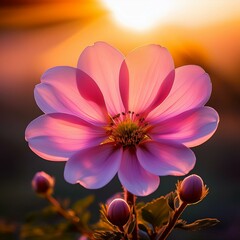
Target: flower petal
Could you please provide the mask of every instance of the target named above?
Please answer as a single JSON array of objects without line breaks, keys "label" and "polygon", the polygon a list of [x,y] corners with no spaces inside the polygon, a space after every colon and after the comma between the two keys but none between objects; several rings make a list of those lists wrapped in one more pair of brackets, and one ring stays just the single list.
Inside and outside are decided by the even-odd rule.
[{"label": "flower petal", "polygon": [[44,113],[57,113],[55,112],[65,113],[78,116],[85,120],[97,125],[103,125],[107,120],[107,113],[105,105],[102,94],[100,90],[92,79],[86,74],[80,70],[75,68],[69,67],[55,67],[50,69],[44,73],[41,79],[41,84],[38,84],[35,89],[35,98],[38,105]]},{"label": "flower petal", "polygon": [[138,160],[136,154],[135,150],[131,149],[126,149],[123,153],[123,155],[121,165],[118,174],[119,179],[123,186],[130,192],[138,196],[145,196],[150,194],[156,190],[159,185],[160,181],[159,177],[148,172],[140,165]]},{"label": "flower petal", "polygon": [[103,42],[98,42],[91,46],[87,47],[82,53],[79,58],[78,63],[78,68],[87,73],[97,84],[101,90],[103,94],[106,104],[109,113],[113,116],[124,111],[125,111],[121,98],[119,88],[119,75],[120,67],[124,58],[124,56],[117,50],[111,46]]},{"label": "flower petal", "polygon": [[80,150],[79,149],[97,145],[99,144],[106,138],[104,129],[90,124],[74,116],[63,114],[53,113],[51,114],[43,115],[37,118],[30,123],[27,128],[25,135],[26,139],[29,143],[30,148],[37,154],[41,157],[48,160],[57,161],[65,161],[76,152]]},{"label": "flower petal", "polygon": [[117,147],[110,143],[100,145],[84,149],[78,152],[70,158],[67,162],[65,166],[64,175],[66,181],[70,183],[78,183],[85,187],[89,189],[95,189],[100,188],[106,185],[116,174],[119,168],[122,156],[122,149]]},{"label": "flower petal", "polygon": [[177,115],[182,112],[195,108],[203,106],[208,100],[210,96],[212,88],[211,82],[209,76],[201,67],[193,65],[190,65],[181,67],[175,69],[175,77],[173,85],[171,90],[169,94],[165,100],[155,109],[148,115],[149,120],[157,122]]},{"label": "flower petal", "polygon": [[128,68],[126,64],[126,61],[123,61],[123,62],[120,69],[119,80],[119,88],[123,104],[126,112],[129,111],[129,73]]},{"label": "flower petal", "polygon": [[167,175],[174,175],[178,176],[187,174],[194,166],[196,161],[194,153],[188,148],[183,145],[172,142],[161,142],[149,141],[140,145],[137,151],[137,156],[139,161],[143,168],[152,173],[158,175],[162,176]]},{"label": "flower petal", "polygon": [[129,110],[138,113],[148,112],[157,106],[165,99],[169,92],[172,86],[174,78],[174,64],[171,56],[168,51],[164,48],[157,45],[148,45],[143,47],[138,48],[126,56],[125,63],[122,64],[122,68],[120,72],[120,86],[124,86],[125,90],[121,87],[121,94],[123,99],[126,99],[126,94],[129,94]]},{"label": "flower petal", "polygon": [[183,113],[171,118],[157,124],[150,130],[149,134],[151,138],[157,141],[163,139],[176,141],[182,143],[187,146],[191,147],[199,145],[206,141],[213,135],[217,128],[219,120],[219,116],[215,110],[209,107],[200,107]]}]

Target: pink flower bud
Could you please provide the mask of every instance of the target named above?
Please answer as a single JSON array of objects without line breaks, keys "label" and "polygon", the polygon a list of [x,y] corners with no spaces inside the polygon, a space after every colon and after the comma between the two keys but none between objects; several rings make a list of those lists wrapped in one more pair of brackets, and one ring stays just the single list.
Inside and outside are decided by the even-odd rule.
[{"label": "pink flower bud", "polygon": [[41,194],[51,194],[53,190],[54,184],[55,183],[54,178],[49,175],[46,173],[42,171],[41,172],[37,172],[34,176],[32,180],[32,187],[36,193]]},{"label": "pink flower bud", "polygon": [[196,203],[204,198],[208,192],[208,190],[204,184],[202,178],[199,176],[194,174],[187,177],[181,182],[178,184],[177,189],[180,200],[189,204],[191,204]]},{"label": "pink flower bud", "polygon": [[109,205],[107,211],[107,217],[110,222],[114,225],[121,227],[125,225],[127,222],[130,216],[130,208],[126,201],[120,198],[115,198]]},{"label": "pink flower bud", "polygon": [[81,236],[78,240],[89,240],[89,238],[85,236]]}]

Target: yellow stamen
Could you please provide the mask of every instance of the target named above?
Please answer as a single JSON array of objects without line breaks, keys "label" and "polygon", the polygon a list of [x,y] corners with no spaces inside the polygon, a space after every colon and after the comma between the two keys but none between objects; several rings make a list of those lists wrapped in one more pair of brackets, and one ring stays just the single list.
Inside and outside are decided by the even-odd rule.
[{"label": "yellow stamen", "polygon": [[138,145],[139,143],[148,139],[149,139],[149,136],[147,135],[147,131],[149,128],[148,124],[146,123],[144,118],[143,117],[139,117],[139,114],[136,114],[133,118],[134,112],[128,111],[130,112],[124,113],[123,112],[121,118],[119,113],[118,115],[117,115],[112,118],[111,117],[111,122],[106,128],[108,137],[102,144],[109,142],[114,142],[114,143],[122,145],[122,147],[129,147]]}]

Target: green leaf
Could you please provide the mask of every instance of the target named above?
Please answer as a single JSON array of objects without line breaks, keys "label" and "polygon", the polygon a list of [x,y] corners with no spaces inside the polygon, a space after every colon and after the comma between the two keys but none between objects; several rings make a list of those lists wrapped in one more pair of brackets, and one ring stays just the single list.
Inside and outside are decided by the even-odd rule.
[{"label": "green leaf", "polygon": [[145,203],[143,202],[138,202],[136,205],[136,209],[138,210],[142,208],[144,205],[145,207]]},{"label": "green leaf", "polygon": [[64,221],[63,222],[47,224],[42,223],[38,223],[38,225],[30,224],[25,224],[21,227],[20,238],[22,240],[49,240],[56,239],[67,240],[76,239],[76,238],[79,234],[78,232],[74,231],[73,231],[68,222]]},{"label": "green leaf", "polygon": [[27,223],[38,222],[45,221],[49,221],[50,218],[51,220],[56,217],[57,213],[55,208],[51,205],[47,206],[42,209],[41,210],[28,213],[28,215],[26,217],[26,221]]},{"label": "green leaf", "polygon": [[[79,233],[74,225],[70,222],[57,213],[57,209],[51,205],[46,207],[39,211],[34,212],[28,215],[25,224],[22,225],[20,231],[20,240],[50,240],[54,239],[69,240],[76,239],[76,237]],[[88,220],[89,218],[89,214],[86,210],[82,213],[83,219]],[[73,210],[68,209],[67,211],[70,213],[75,214]]]},{"label": "green leaf", "polygon": [[156,199],[151,202],[147,203],[144,207],[141,208],[141,213],[143,221],[144,220],[151,224],[154,228],[163,226],[163,225],[167,223],[169,218],[169,214],[171,209],[166,198],[162,197],[161,197],[157,199]]},{"label": "green leaf", "polygon": [[130,224],[128,226],[127,230],[127,234],[131,234],[133,231],[135,227],[136,223],[135,219],[134,221],[130,222]]},{"label": "green leaf", "polygon": [[117,229],[118,228],[111,223],[109,221],[107,217],[107,210],[105,205],[103,204],[101,204],[100,207],[100,218],[99,222],[94,225],[94,229],[103,230],[107,232],[108,231],[113,231]]},{"label": "green leaf", "polygon": [[79,215],[81,215],[94,201],[94,195],[90,195],[84,198],[79,200],[72,205],[72,209]]},{"label": "green leaf", "polygon": [[179,220],[179,221],[175,226],[175,228],[178,228],[186,230],[195,231],[205,229],[213,226],[220,222],[218,219],[214,218],[206,218],[204,219],[200,219],[195,221],[195,222],[188,224],[184,221],[183,220]]},{"label": "green leaf", "polygon": [[138,223],[138,228],[143,231],[148,232],[148,230],[146,226],[144,224],[140,223],[139,225]]},{"label": "green leaf", "polygon": [[167,200],[169,207],[174,211],[177,207],[176,205],[177,195],[176,191],[171,191],[173,192],[168,193],[165,197]]}]

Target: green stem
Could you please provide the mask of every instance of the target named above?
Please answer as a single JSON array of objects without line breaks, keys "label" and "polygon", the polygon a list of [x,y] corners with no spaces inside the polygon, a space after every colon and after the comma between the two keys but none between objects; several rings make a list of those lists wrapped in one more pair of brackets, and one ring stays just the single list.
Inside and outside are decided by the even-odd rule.
[{"label": "green stem", "polygon": [[133,210],[133,214],[135,215],[135,225],[134,229],[132,233],[132,240],[138,240],[138,228],[137,219],[136,202],[136,196],[131,193],[124,188],[124,194],[125,200],[130,206]]},{"label": "green stem", "polygon": [[56,209],[59,214],[63,216],[63,217],[69,221],[76,227],[79,232],[88,237],[91,238],[92,234],[91,231],[86,229],[78,216],[76,216],[74,212],[64,209],[61,205],[52,195],[46,194],[45,197]]},{"label": "green stem", "polygon": [[164,240],[168,237],[170,233],[173,229],[177,221],[184,210],[187,207],[187,203],[183,202],[182,202],[178,209],[175,212],[173,216],[168,223],[163,231],[162,231],[156,236],[155,240]]}]

